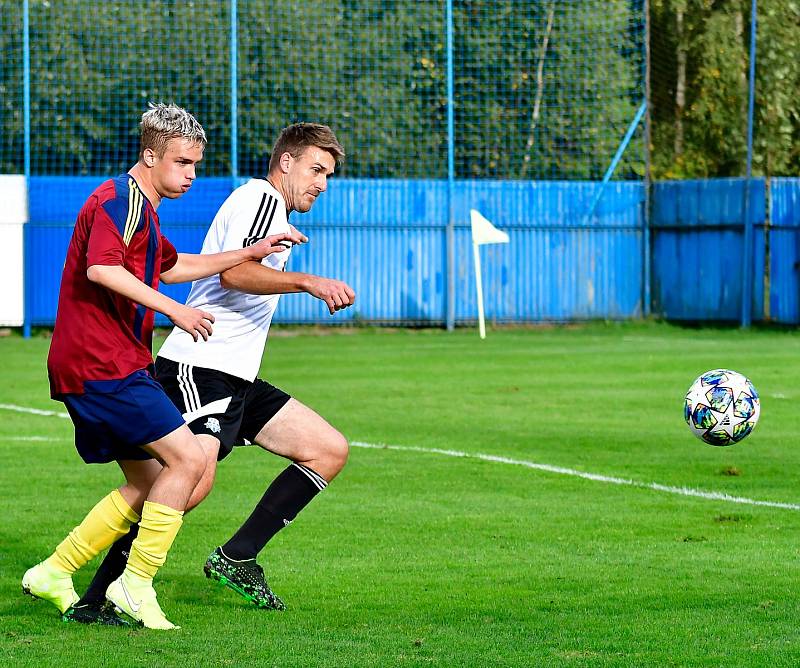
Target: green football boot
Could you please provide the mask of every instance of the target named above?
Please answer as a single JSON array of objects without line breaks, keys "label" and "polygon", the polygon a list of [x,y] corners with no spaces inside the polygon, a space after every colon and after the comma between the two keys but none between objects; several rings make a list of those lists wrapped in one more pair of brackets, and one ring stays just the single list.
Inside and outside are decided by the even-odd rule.
[{"label": "green football boot", "polygon": [[218,546],[208,558],[204,566],[206,577],[213,579],[232,589],[260,608],[284,611],[286,607],[283,602],[270,588],[265,578],[262,567],[253,559],[239,561],[228,558]]}]

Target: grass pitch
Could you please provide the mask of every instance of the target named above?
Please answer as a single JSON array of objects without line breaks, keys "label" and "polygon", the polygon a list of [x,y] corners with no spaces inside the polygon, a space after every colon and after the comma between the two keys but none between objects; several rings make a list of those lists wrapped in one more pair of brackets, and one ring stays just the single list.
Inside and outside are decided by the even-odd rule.
[{"label": "grass pitch", "polygon": [[[96,500],[121,481],[115,466],[84,466],[72,448],[70,420],[0,409],[0,576],[0,665],[15,666],[765,666],[800,665],[799,586],[800,511],[715,500],[576,477],[577,472],[779,503],[800,504],[799,418],[793,404],[800,398],[800,335],[786,331],[697,330],[648,323],[490,332],[484,342],[473,332],[352,330],[320,335],[310,330],[274,332],[265,359],[263,375],[329,419],[355,443],[415,447],[423,450],[354,447],[344,472],[261,555],[270,582],[289,607],[285,613],[259,611],[202,576],[205,556],[237,527],[284,462],[255,448],[239,448],[220,467],[216,486],[208,500],[188,517],[156,585],[163,608],[183,629],[175,633],[86,627],[62,623],[51,605],[21,596],[19,582],[25,569],[45,556]],[[762,398],[761,422],[747,441],[729,448],[713,448],[692,437],[682,418],[683,395],[697,374],[715,367],[731,367],[751,377]],[[0,403],[62,412],[63,406],[48,399],[45,365],[47,339],[0,338],[3,363]],[[508,463],[424,451],[434,448],[564,467],[559,474]],[[76,575],[77,589],[84,589],[96,563]]]}]

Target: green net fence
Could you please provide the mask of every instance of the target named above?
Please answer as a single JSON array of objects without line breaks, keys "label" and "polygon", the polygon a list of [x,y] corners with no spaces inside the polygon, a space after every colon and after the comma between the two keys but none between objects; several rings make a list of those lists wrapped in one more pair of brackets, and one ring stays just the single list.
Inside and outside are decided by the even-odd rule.
[{"label": "green net fence", "polygon": [[[215,176],[262,173],[277,130],[296,119],[330,123],[349,152],[343,176],[397,178],[445,178],[448,173],[448,148],[453,143],[455,178],[550,179],[596,179],[602,176],[644,96],[644,0],[453,1],[452,75],[454,134],[448,137],[448,95],[447,4],[441,0],[311,0],[268,3],[252,0],[144,1],[31,0],[3,3],[0,21],[2,47],[0,173],[22,173],[26,148],[24,90],[26,77],[30,84],[28,148],[31,174],[102,175],[125,171],[137,156],[137,121],[149,100],[174,102],[194,112],[210,137],[203,174]],[[617,178],[641,179],[644,172],[644,143],[639,129],[616,173]],[[24,68],[24,13],[28,9],[30,68]]]}]

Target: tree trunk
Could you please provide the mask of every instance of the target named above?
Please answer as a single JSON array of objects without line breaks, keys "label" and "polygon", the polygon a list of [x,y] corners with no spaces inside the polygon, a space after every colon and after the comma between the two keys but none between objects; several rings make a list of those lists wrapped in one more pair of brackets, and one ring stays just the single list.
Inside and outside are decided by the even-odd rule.
[{"label": "tree trunk", "polygon": [[538,62],[536,78],[536,90],[533,110],[521,171],[521,178],[525,178],[531,158],[531,154],[535,139],[535,131],[540,113],[541,102],[544,90],[543,71],[549,40],[552,29],[554,17],[554,7],[555,3],[551,3],[548,10],[546,27]]},{"label": "tree trunk", "polygon": [[675,96],[675,121],[674,144],[674,155],[676,159],[682,156],[684,145],[684,137],[683,118],[685,107],[685,100],[687,53],[687,40],[684,27],[684,8],[679,5],[676,10],[677,62],[677,76]]},{"label": "tree trunk", "polygon": [[[749,57],[744,54],[749,54],[749,44],[747,43],[744,28],[744,16],[741,9],[736,11],[734,16],[736,37],[742,48],[741,52],[742,56],[739,65],[739,75],[741,91],[740,100],[740,117],[743,123],[742,130],[743,143],[746,151],[747,141],[748,111],[748,105],[749,89],[748,85],[749,65]],[[743,174],[746,169],[742,169]]]}]

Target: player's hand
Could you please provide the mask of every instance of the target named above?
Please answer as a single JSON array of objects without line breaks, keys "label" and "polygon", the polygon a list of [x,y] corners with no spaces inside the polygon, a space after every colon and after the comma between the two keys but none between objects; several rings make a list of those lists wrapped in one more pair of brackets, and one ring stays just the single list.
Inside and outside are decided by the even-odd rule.
[{"label": "player's hand", "polygon": [[293,233],[291,230],[288,232],[268,236],[254,244],[246,249],[249,253],[251,260],[259,261],[270,254],[284,251],[291,248],[294,243],[303,243],[308,239],[295,230]]},{"label": "player's hand", "polygon": [[289,229],[292,240],[294,244],[300,244],[308,242],[308,237],[295,228],[293,225],[289,224]]},{"label": "player's hand", "polygon": [[196,342],[201,336],[206,342],[213,331],[211,326],[214,321],[214,316],[207,312],[180,304],[174,313],[169,315],[172,322],[178,327],[182,329],[191,335]]},{"label": "player's hand", "polygon": [[354,304],[356,296],[351,287],[342,281],[319,277],[315,277],[310,286],[308,293],[325,302],[331,315],[338,311]]}]

